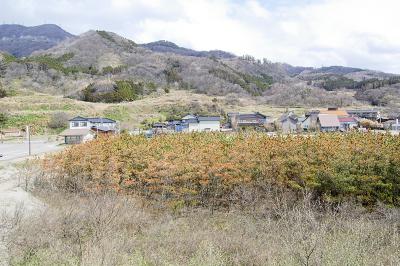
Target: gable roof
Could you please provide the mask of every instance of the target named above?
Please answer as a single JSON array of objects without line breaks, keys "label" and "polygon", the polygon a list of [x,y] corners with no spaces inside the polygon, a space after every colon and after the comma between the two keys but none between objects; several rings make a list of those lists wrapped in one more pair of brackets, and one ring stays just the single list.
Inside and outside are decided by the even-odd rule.
[{"label": "gable roof", "polygon": [[244,114],[238,113],[227,113],[228,117],[231,117],[238,116],[236,117],[240,120],[251,119],[266,119],[267,117],[267,116],[262,114],[258,112],[254,112],[256,113],[242,113]]},{"label": "gable roof", "polygon": [[88,121],[88,119],[80,116],[76,116],[78,117],[75,117],[69,120],[70,121]]},{"label": "gable roof", "polygon": [[116,123],[116,121],[108,118],[86,118],[84,117],[78,116],[68,120],[72,122],[77,121],[77,122],[80,121],[95,123]]},{"label": "gable roof", "polygon": [[337,115],[327,114],[319,114],[318,117],[318,119],[320,123],[321,127],[340,127],[340,123]]},{"label": "gable roof", "polygon": [[116,123],[116,121],[108,118],[88,118],[88,122],[89,121],[92,123]]},{"label": "gable roof", "polygon": [[289,120],[295,123],[299,122],[298,121],[298,117],[292,112],[291,112],[283,114],[280,118],[279,121],[283,123],[284,122],[287,120]]}]

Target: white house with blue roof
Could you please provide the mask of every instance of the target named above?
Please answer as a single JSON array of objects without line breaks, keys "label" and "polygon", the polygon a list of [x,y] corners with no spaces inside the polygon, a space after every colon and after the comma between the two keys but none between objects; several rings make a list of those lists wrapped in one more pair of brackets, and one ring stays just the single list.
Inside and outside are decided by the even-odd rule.
[{"label": "white house with blue roof", "polygon": [[99,130],[104,132],[115,131],[117,128],[117,122],[114,120],[107,118],[86,118],[78,116],[68,121],[71,129],[84,129],[86,128],[95,130]]},{"label": "white house with blue roof", "polygon": [[64,136],[65,144],[76,144],[88,141],[94,139],[98,133],[105,133],[105,134],[117,132],[118,129],[117,122],[111,119],[107,118],[86,118],[78,116],[70,120],[69,121],[69,129],[67,129],[60,134],[60,136]]},{"label": "white house with blue roof", "polygon": [[220,131],[221,126],[220,124],[221,118],[218,116],[197,116],[189,115],[182,118],[182,122],[185,126],[185,127],[184,131],[191,132],[215,131]]}]

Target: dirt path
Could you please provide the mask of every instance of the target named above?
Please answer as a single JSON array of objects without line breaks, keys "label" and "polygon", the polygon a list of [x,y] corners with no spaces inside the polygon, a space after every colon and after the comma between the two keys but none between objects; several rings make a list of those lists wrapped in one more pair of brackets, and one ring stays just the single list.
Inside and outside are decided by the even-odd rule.
[{"label": "dirt path", "polygon": [[[43,203],[24,190],[20,185],[20,177],[15,163],[22,161],[28,158],[27,154],[25,154],[26,143],[8,143],[6,144],[0,144],[0,154],[4,154],[0,161],[0,266],[7,265],[9,259],[6,245],[8,232],[11,225],[10,223],[16,215],[25,216],[44,207]],[[62,149],[56,143],[40,142],[36,142],[33,151],[33,155],[39,155],[50,152],[56,151]]]}]

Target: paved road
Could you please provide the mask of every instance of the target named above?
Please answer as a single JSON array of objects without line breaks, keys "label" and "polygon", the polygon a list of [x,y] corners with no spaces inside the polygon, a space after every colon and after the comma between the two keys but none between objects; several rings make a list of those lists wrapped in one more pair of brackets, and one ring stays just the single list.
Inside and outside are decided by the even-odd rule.
[{"label": "paved road", "polygon": [[[14,165],[15,162],[22,161],[28,158],[28,144],[23,142],[16,142],[12,143],[0,143],[0,154],[4,155],[0,159],[0,266],[4,265],[8,265],[7,242],[7,237],[9,229],[9,223],[18,208],[23,216],[43,208],[44,204],[22,188],[19,183],[19,179],[22,178],[18,170]],[[54,152],[62,149],[63,148],[57,144],[59,143],[43,141],[33,141],[31,144],[32,155],[40,155],[51,152]]]},{"label": "paved road", "polygon": [[[0,155],[3,155],[0,158],[0,162],[5,161],[13,161],[17,159],[23,159],[28,157],[29,153],[29,145],[26,141],[24,142],[10,142],[0,143]],[[39,140],[31,141],[31,155],[39,155],[48,152],[50,152],[63,149],[58,144],[58,143]]]}]

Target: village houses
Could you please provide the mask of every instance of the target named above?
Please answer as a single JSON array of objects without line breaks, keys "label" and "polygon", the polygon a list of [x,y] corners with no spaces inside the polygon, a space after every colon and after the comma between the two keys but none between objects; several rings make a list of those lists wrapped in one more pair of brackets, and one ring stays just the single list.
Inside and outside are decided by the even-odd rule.
[{"label": "village houses", "polygon": [[111,119],[107,118],[86,118],[79,116],[69,120],[69,128],[60,133],[60,136],[64,137],[65,144],[77,144],[91,140],[92,140],[99,134],[112,134],[116,133],[118,129],[117,122]]}]

